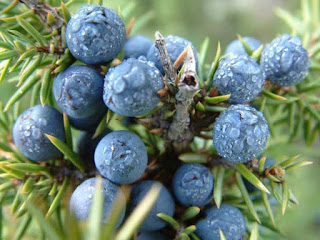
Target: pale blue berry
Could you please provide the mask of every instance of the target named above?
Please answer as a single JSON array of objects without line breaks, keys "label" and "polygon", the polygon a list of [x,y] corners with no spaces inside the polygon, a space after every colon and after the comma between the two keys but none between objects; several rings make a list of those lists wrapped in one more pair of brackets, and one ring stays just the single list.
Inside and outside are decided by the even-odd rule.
[{"label": "pale blue berry", "polygon": [[127,184],[132,183],[141,177],[145,170],[148,162],[148,157],[146,149],[144,144],[140,138],[135,134],[128,131],[115,131],[110,133],[103,137],[97,146],[95,151],[94,158],[95,163],[96,167],[100,174],[108,179],[113,182],[120,184]]},{"label": "pale blue berry", "polygon": [[81,65],[73,65],[64,70],[63,72],[59,73],[54,82],[53,87],[53,93],[56,101],[60,109],[64,112],[69,116],[75,118],[85,118],[97,113],[99,111],[104,108],[104,104],[102,96],[103,92],[103,77],[94,69],[90,67]]},{"label": "pale blue berry", "polygon": [[114,10],[98,5],[83,5],[80,10],[73,14],[66,27],[66,41],[70,51],[75,58],[87,64],[103,64],[108,62],[117,56],[123,47],[126,39],[126,31],[125,26],[121,18]]},{"label": "pale blue berry", "polygon": [[[173,64],[186,47],[190,44],[193,50],[195,57],[197,66],[198,64],[198,53],[191,42],[181,37],[170,35],[165,38],[166,47],[171,60],[172,65]],[[164,72],[160,58],[159,50],[157,49],[155,45],[152,45],[149,50],[147,54],[147,59],[152,62],[154,62],[156,67],[160,70],[163,75],[165,73]]]},{"label": "pale blue berry", "polygon": [[249,161],[261,154],[265,149],[269,132],[268,124],[262,113],[251,107],[246,105],[233,105],[226,110],[215,120],[213,131],[213,143],[218,154],[228,161],[236,163],[241,163]]},{"label": "pale blue berry", "polygon": [[197,206],[201,207],[207,205],[213,198],[214,179],[209,169],[204,166],[200,164],[184,164],[177,170],[174,176],[173,181],[173,190],[176,197],[181,204],[185,206]]},{"label": "pale blue berry", "polygon": [[156,181],[149,180],[145,180],[138,183],[133,186],[131,193],[130,205],[130,209],[133,210],[143,199],[154,184],[159,184],[161,188],[158,198],[153,206],[151,210],[145,219],[142,223],[139,230],[142,231],[154,231],[162,229],[166,226],[166,222],[161,219],[156,215],[159,213],[163,213],[167,215],[172,217],[174,213],[175,208],[175,204],[173,199],[171,195],[167,189],[160,182]]},{"label": "pale blue berry", "polygon": [[12,130],[13,141],[21,153],[26,157],[33,161],[45,161],[59,157],[63,154],[52,144],[45,134],[49,134],[62,141],[65,141],[65,135],[62,115],[55,109],[53,107],[37,105],[24,111],[16,120]]},{"label": "pale blue berry", "polygon": [[[237,39],[233,41],[226,47],[225,53],[229,53],[235,55],[248,55],[242,43],[239,39]],[[243,39],[248,45],[251,49],[253,51],[257,50],[261,45],[261,42],[256,39],[252,37],[243,37]]]},{"label": "pale blue berry", "polygon": [[204,214],[205,216],[196,223],[196,234],[203,240],[211,240],[220,239],[220,230],[222,231],[227,240],[238,240],[242,239],[246,231],[246,222],[244,217],[240,210],[236,208],[231,205],[226,204],[222,204],[219,209],[215,206],[209,208],[205,210]]},{"label": "pale blue berry", "polygon": [[[97,182],[97,178],[90,178],[81,183],[73,192],[69,203],[71,211],[78,220],[85,221],[88,219],[91,209],[95,192]],[[125,209],[126,209],[125,205],[126,201],[123,193],[119,187],[106,179],[101,179],[102,187],[103,201],[103,222],[106,223],[110,212],[116,199],[118,201],[117,204],[122,207],[119,218],[118,217],[117,227],[121,224],[124,218],[125,214]]]},{"label": "pale blue berry", "polygon": [[260,64],[266,78],[271,80],[272,83],[279,86],[287,86],[299,83],[306,77],[310,64],[307,50],[302,46],[301,38],[294,36],[290,36],[289,34],[285,34],[275,39],[264,48],[261,55],[261,59]]},{"label": "pale blue berry", "polygon": [[160,101],[160,97],[157,95],[159,90],[163,89],[164,85],[163,78],[159,71],[152,62],[148,62],[143,56],[138,59],[130,58],[113,68],[111,68],[105,76],[104,91],[103,99],[107,107],[116,113],[123,116],[136,116],[148,113],[157,106]]},{"label": "pale blue berry", "polygon": [[233,104],[238,104],[250,101],[254,99],[262,90],[265,80],[262,73],[261,69],[258,63],[252,58],[245,55],[233,55],[228,57],[221,59],[218,67],[215,73],[213,80],[213,85],[217,86],[218,90],[221,95],[232,94],[227,101]]},{"label": "pale blue berry", "polygon": [[147,53],[153,43],[152,40],[145,36],[141,35],[137,35],[129,38],[126,42],[124,46],[124,59],[131,58],[137,58],[141,56],[147,56]]}]

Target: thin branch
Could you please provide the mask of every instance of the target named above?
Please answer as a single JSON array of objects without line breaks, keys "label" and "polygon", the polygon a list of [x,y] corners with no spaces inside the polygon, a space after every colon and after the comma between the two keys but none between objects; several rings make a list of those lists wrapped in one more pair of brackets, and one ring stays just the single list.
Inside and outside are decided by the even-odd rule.
[{"label": "thin branch", "polygon": [[[39,52],[47,53],[47,54],[51,53],[51,51],[50,46],[42,46],[44,47],[37,46],[36,49]],[[57,48],[56,46],[53,51],[53,53],[60,55],[64,54],[65,51],[66,50],[60,47]]]},{"label": "thin branch", "polygon": [[193,138],[193,135],[190,129],[190,118],[189,109],[193,101],[195,95],[199,89],[199,82],[197,78],[196,71],[196,65],[194,53],[190,45],[186,48],[188,49],[187,53],[184,67],[182,69],[183,72],[177,82],[178,91],[175,96],[176,102],[176,112],[174,116],[167,135],[167,139],[172,142],[174,148],[179,152],[188,147]]},{"label": "thin branch", "polygon": [[166,79],[166,83],[168,90],[169,88],[170,93],[174,95],[175,91],[175,85],[174,83],[177,76],[176,72],[171,62],[171,60],[167,50],[164,38],[160,32],[158,30],[155,34],[155,45],[159,51],[160,57],[161,62],[165,73]]},{"label": "thin branch", "polygon": [[[56,9],[57,8],[51,7],[51,6],[37,0],[20,0],[20,2],[24,4],[31,9],[35,11],[35,13],[39,16],[42,21],[50,26],[53,30],[58,29],[59,29],[63,26],[64,22],[64,21],[63,17],[60,16]],[[47,17],[49,12],[54,16],[55,20],[54,22],[49,24],[47,21]]]}]

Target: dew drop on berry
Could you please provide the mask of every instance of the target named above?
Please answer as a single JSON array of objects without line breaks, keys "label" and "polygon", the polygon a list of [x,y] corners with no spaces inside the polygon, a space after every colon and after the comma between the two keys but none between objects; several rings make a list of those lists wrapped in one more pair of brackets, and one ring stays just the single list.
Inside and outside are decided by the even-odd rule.
[{"label": "dew drop on berry", "polygon": [[35,128],[32,132],[32,137],[35,139],[39,139],[41,136],[41,130],[39,128]]},{"label": "dew drop on berry", "polygon": [[121,78],[119,78],[114,82],[113,87],[113,88],[116,93],[120,93],[124,90],[126,86],[126,82]]}]

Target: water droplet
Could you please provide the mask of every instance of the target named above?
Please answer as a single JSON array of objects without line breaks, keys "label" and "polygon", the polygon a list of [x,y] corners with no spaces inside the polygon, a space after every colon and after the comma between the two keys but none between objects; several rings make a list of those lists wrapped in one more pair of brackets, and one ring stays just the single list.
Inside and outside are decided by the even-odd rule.
[{"label": "water droplet", "polygon": [[255,141],[253,140],[255,139],[249,136],[248,138],[247,136],[247,144],[249,145],[253,145]]},{"label": "water droplet", "polygon": [[38,120],[41,126],[45,127],[46,125],[47,127],[47,120],[43,118],[39,118],[39,120]]},{"label": "water droplet", "polygon": [[25,137],[29,137],[31,135],[30,131],[24,131],[24,135]]},{"label": "water droplet", "polygon": [[73,32],[75,32],[79,31],[79,30],[81,27],[81,22],[79,21],[73,21],[71,28],[72,33]]},{"label": "water droplet", "polygon": [[133,102],[133,98],[130,96],[129,96],[124,99],[125,103],[130,104],[134,103]]},{"label": "water droplet", "polygon": [[32,132],[32,137],[37,140],[38,139],[40,138],[42,133],[40,129],[39,128],[35,128]]},{"label": "water droplet", "polygon": [[259,138],[263,135],[262,134],[260,127],[257,125],[256,125],[253,132],[256,137]]},{"label": "water droplet", "polygon": [[113,87],[113,88],[116,93],[120,93],[123,92],[126,87],[126,82],[121,78],[119,78],[114,82]]},{"label": "water droplet", "polygon": [[236,128],[231,128],[229,135],[231,138],[238,138],[240,135],[240,130]]},{"label": "water droplet", "polygon": [[289,52],[283,52],[281,56],[280,66],[282,71],[285,72],[286,72],[290,69],[293,62],[293,57],[291,53]]}]

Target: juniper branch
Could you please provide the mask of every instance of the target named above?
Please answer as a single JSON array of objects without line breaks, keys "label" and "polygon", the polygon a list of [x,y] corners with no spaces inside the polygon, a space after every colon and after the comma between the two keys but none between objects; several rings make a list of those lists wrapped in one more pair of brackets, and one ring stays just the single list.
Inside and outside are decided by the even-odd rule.
[{"label": "juniper branch", "polygon": [[[28,7],[33,10],[39,16],[42,21],[43,22],[48,24],[53,30],[58,29],[59,29],[63,26],[64,22],[64,20],[59,14],[56,9],[57,8],[51,7],[51,6],[37,0],[20,0],[20,2],[25,4]],[[50,24],[48,23],[47,18],[48,14],[52,14],[54,18],[54,21],[51,21]]]},{"label": "juniper branch", "polygon": [[173,145],[177,152],[181,152],[183,150],[188,148],[190,143],[193,139],[193,135],[190,129],[190,118],[189,109],[193,101],[194,96],[199,89],[199,82],[196,75],[196,66],[195,57],[192,49],[189,44],[184,66],[183,68],[181,76],[178,80],[177,86],[178,90],[175,96],[176,102],[176,112],[174,116],[172,124],[171,124],[167,135],[167,139],[172,142]]},{"label": "juniper branch", "polygon": [[65,53],[65,49],[64,49],[60,47],[51,49],[50,46],[42,46],[44,47],[38,46],[40,47],[36,47],[37,52],[41,52],[49,54],[49,53],[53,53],[56,54],[61,55]]},{"label": "juniper branch", "polygon": [[176,77],[176,71],[175,71],[169,55],[167,50],[164,38],[160,32],[158,30],[155,34],[155,45],[159,51],[160,57],[160,58],[165,74],[167,86],[171,94],[172,93],[174,96],[175,90],[174,84]]}]

